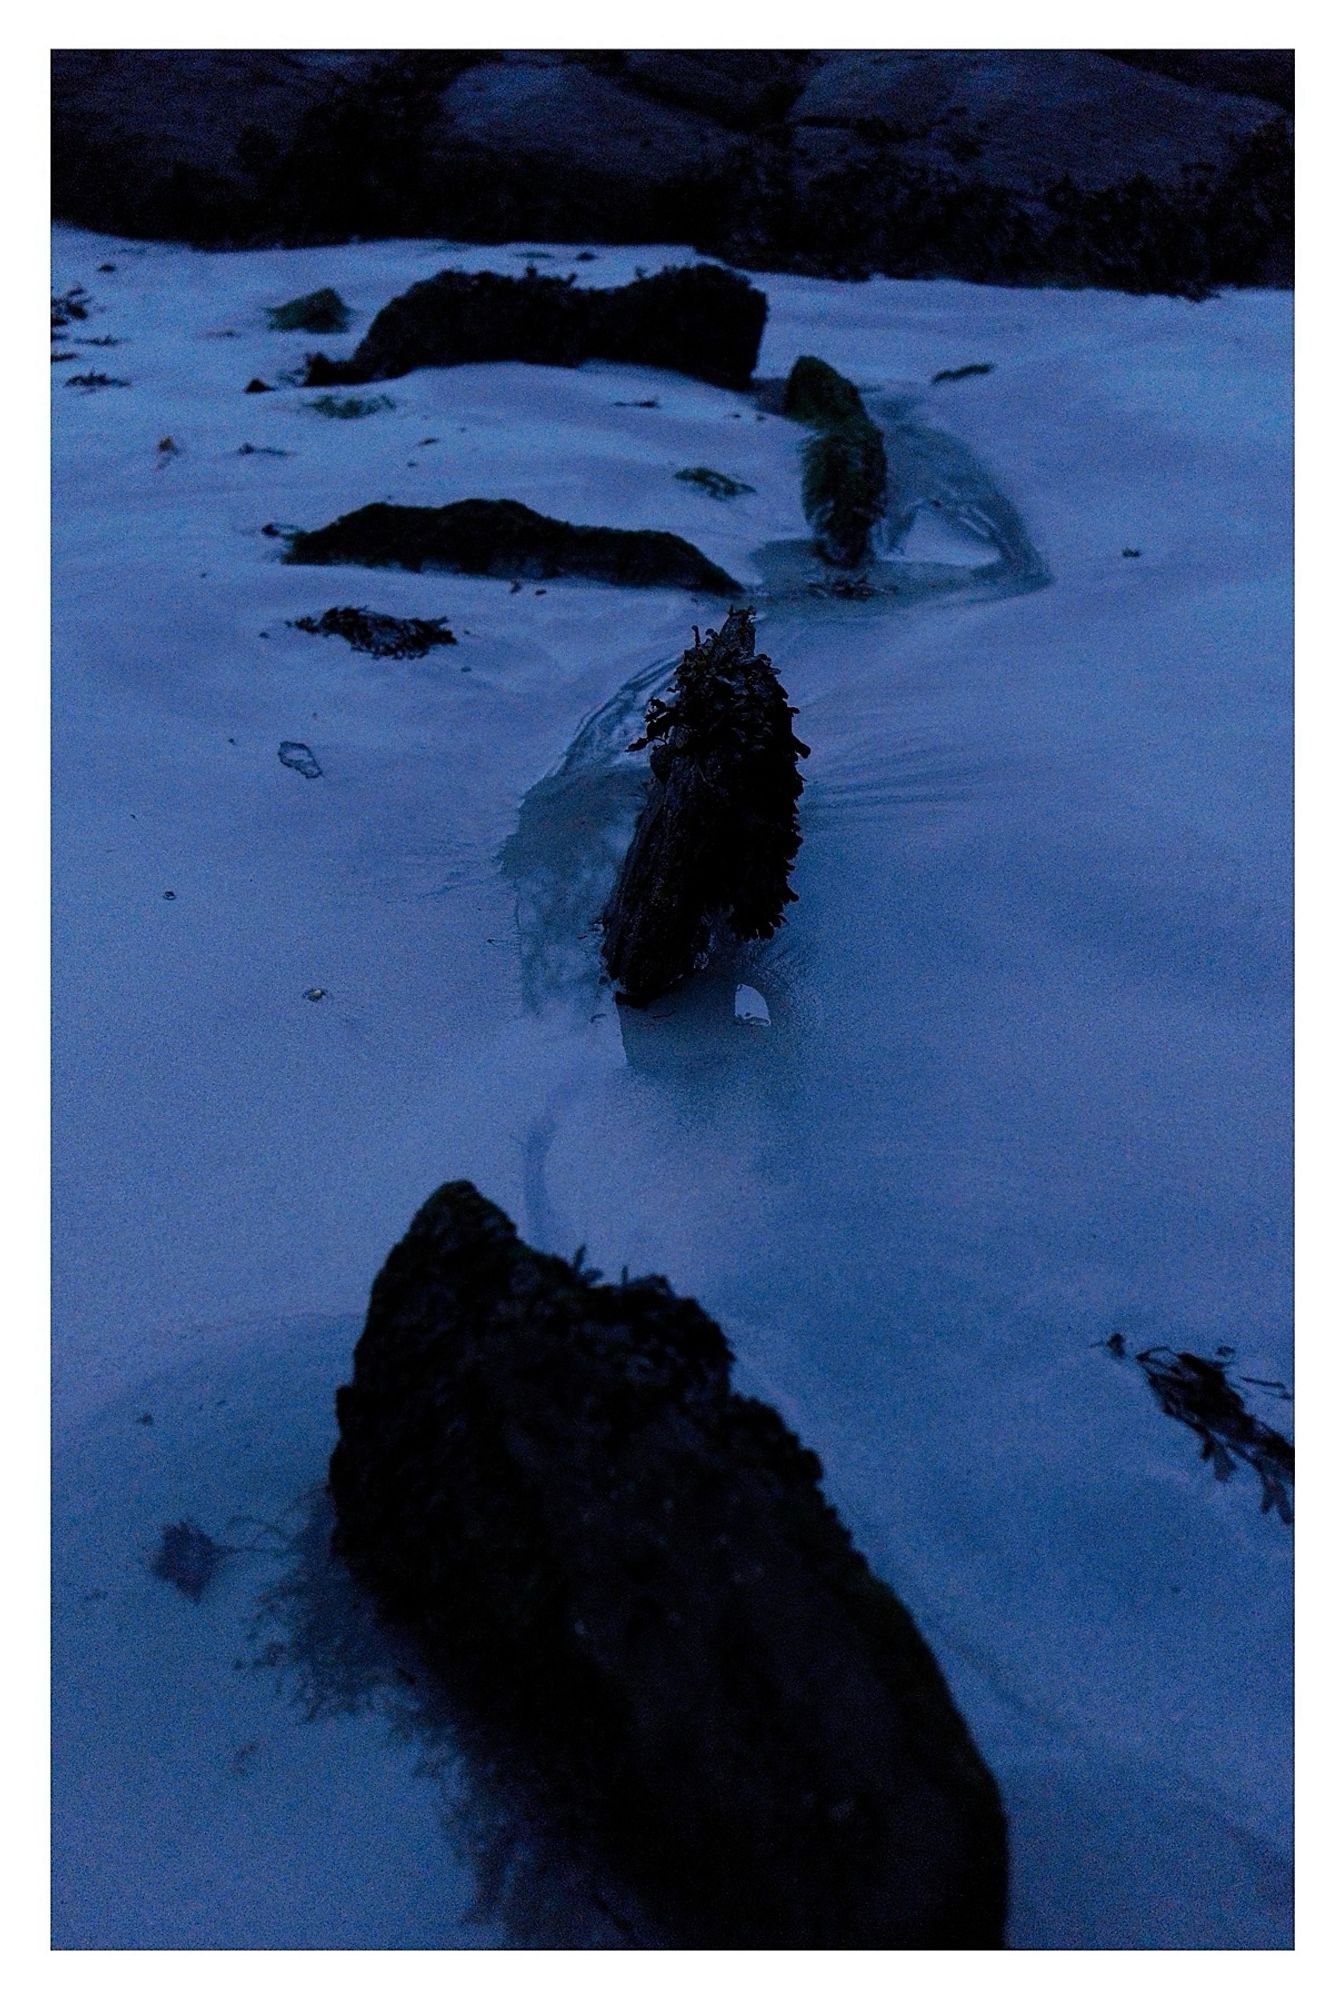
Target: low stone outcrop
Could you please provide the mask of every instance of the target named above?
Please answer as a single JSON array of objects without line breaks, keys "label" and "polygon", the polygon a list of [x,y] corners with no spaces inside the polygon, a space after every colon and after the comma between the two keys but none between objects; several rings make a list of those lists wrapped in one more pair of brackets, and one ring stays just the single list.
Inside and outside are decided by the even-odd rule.
[{"label": "low stone outcrop", "polygon": [[522,1245],[510,1220],[466,1182],[451,1183],[426,1202],[375,1282],[351,1380],[336,1396],[340,1437],[329,1468],[340,1552],[393,1616],[415,1630],[425,1655],[469,1712],[523,1750],[557,1807],[608,1860],[675,1948],[983,1948],[1001,1945],[1006,1887],[1005,1827],[996,1789],[910,1616],[865,1562],[819,1488],[821,1467],[770,1407],[732,1391],[729,1347],[713,1320],[655,1276],[615,1284]]},{"label": "low stone outcrop", "polygon": [[672,268],[616,288],[579,288],[571,278],[540,276],[532,269],[520,277],[446,270],[411,287],[380,310],[352,357],[338,362],[319,354],[308,357],[308,384],[358,383],[394,378],[424,366],[450,366],[473,362],[518,361],[570,367],[592,358],[668,369],[724,387],[744,388],[753,374],[767,312],[766,296],[741,276],[710,263]]},{"label": "low stone outcrop", "polygon": [[810,752],[792,733],[793,710],[768,658],[756,652],[753,612],[740,608],[683,655],[666,700],[655,697],[647,709],[644,735],[632,748],[652,743],[650,785],[626,858],[603,916],[603,961],[623,1000],[644,1006],[706,963],[717,936],[725,933],[742,940],[770,936],[782,921],[786,904],[796,899],[788,880],[801,837],[796,804],[803,786],[796,761]]},{"label": "low stone outcrop", "polygon": [[576,525],[548,517],[514,501],[469,499],[436,508],[374,503],[339,518],[321,529],[293,533],[284,557],[287,563],[322,565],[349,564],[419,571],[434,570],[512,579],[576,578],[643,587],[669,587],[718,595],[732,595],[740,587],[690,543],[669,532]]}]

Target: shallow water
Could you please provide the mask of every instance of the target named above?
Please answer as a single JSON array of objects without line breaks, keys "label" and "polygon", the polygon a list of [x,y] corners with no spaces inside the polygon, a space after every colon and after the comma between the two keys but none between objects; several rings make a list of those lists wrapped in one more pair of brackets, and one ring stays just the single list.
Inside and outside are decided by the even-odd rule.
[{"label": "shallow water", "polygon": [[[87,278],[134,386],[57,404],[57,1909],[65,1945],[460,1946],[625,1936],[602,1887],[468,1772],[465,1743],[419,1706],[323,1556],[318,1492],[367,1284],[417,1205],[441,1180],[469,1175],[543,1248],[666,1275],[724,1323],[744,1389],[771,1399],[824,1461],[827,1487],[869,1558],[915,1612],[1004,1791],[1013,1827],[1014,1944],[1283,1946],[1290,1928],[1290,1535],[1243,1473],[1217,1484],[1191,1436],[1103,1343],[1236,1350],[1239,1376],[1290,1381],[1289,307],[1275,296],[1184,302],[771,278],[765,368],[816,350],[875,391],[897,469],[891,532],[862,597],[836,598],[802,538],[792,428],[704,386],[642,376],[616,369],[424,371],[372,425],[316,425],[284,390],[241,412],[241,382],[299,360],[303,342],[266,331],[263,306],[330,282],[364,315],[442,259],[429,243],[214,257],[149,245],[93,284],[116,244],[61,231],[56,282]],[[636,813],[645,765],[625,752],[646,701],[717,607],[670,596],[341,571],[322,590],[399,616],[446,616],[461,643],[433,662],[373,663],[287,625],[322,606],[311,575],[276,564],[263,520],[323,520],[379,494],[407,502],[509,492],[561,517],[673,528],[754,586],[760,628],[809,744],[794,906],[774,939],[736,951],[646,1013],[617,1009],[601,982],[594,924]],[[276,1528],[192,1600],[150,1570],[165,1525],[191,1519],[222,1546],[257,1538],[236,1516]],[[997,368],[918,402],[907,386],[970,351]],[[757,489],[724,505],[674,479],[703,461]],[[630,248],[578,269],[607,284],[658,254]],[[307,783],[275,754],[307,743],[323,775]],[[735,1019],[739,984],[763,996],[768,1028]]]}]

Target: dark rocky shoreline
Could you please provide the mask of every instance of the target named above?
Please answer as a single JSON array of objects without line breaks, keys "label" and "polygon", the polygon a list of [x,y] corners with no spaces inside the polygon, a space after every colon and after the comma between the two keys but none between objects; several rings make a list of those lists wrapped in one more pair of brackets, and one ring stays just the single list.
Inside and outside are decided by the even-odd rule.
[{"label": "dark rocky shoreline", "polygon": [[104,230],[216,247],[334,243],[362,237],[682,243],[734,265],[851,278],[948,276],[995,283],[1088,285],[1199,296],[1221,285],[1290,285],[1293,267],[1292,55],[1290,51],[859,51],[361,52],[59,50],[53,54],[53,203],[57,218]]}]

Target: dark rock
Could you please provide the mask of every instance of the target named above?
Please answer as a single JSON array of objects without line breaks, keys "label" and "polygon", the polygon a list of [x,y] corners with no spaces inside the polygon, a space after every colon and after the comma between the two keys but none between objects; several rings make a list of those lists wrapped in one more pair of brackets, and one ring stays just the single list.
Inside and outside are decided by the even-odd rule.
[{"label": "dark rock", "polygon": [[355,650],[380,658],[420,658],[435,648],[457,645],[455,636],[442,619],[399,618],[354,607],[330,608],[318,617],[305,616],[291,621],[296,629],[323,636],[340,636]]},{"label": "dark rock", "polygon": [[246,385],[244,393],[253,394],[274,392],[274,387],[257,377],[253,377]]},{"label": "dark rock", "polygon": [[952,368],[939,370],[930,378],[933,386],[943,382],[953,382],[993,372],[995,364],[989,363],[974,363]]},{"label": "dark rock", "polygon": [[1098,52],[1138,68],[1153,71],[1201,90],[1250,96],[1272,103],[1289,112],[1294,110],[1294,50],[1111,50]]},{"label": "dark rock", "polygon": [[794,366],[784,390],[783,413],[810,425],[816,432],[803,449],[802,496],[804,510],[816,536],[817,547],[826,561],[845,568],[858,568],[871,557],[871,532],[885,512],[888,471],[882,434],[869,419],[856,388],[820,359],[803,355]]},{"label": "dark rock", "polygon": [[329,1467],[340,1551],[393,1617],[414,1629],[426,1658],[477,1722],[523,1750],[550,1798],[602,1853],[678,1949],[991,1948],[1002,1944],[1006,1879],[1005,1827],[996,1789],[911,1618],[858,1552],[819,1488],[821,1467],[771,1408],[731,1390],[731,1353],[717,1325],[657,1277],[603,1286],[592,1272],[521,1245],[511,1222],[465,1181],[442,1187],[422,1209],[376,1279],[350,1382],[336,1395],[340,1437]]},{"label": "dark rock", "polygon": [[786,904],[796,898],[787,881],[801,838],[796,802],[803,788],[796,761],[810,752],[792,733],[792,709],[768,657],[756,653],[753,612],[735,609],[720,628],[684,652],[665,701],[655,696],[647,710],[644,736],[631,749],[652,742],[650,783],[628,852],[603,916],[603,960],[624,1001],[644,1006],[706,964],[719,932],[744,939],[769,937],[782,921]]},{"label": "dark rock", "polygon": [[353,316],[350,309],[333,288],[325,287],[294,299],[280,306],[267,309],[267,318],[272,331],[303,331],[316,334],[345,332],[348,328]]},{"label": "dark rock", "polygon": [[294,533],[284,559],[295,564],[355,564],[420,571],[426,569],[505,578],[547,579],[568,576],[610,583],[731,594],[740,587],[689,543],[669,532],[578,526],[544,516],[515,501],[469,499],[438,508],[373,503],[314,531]]},{"label": "dark rock", "polygon": [[[1294,97],[1290,51],[404,51],[62,50],[53,54],[53,202],[57,217],[104,230],[207,244],[312,243],[395,236],[495,242],[672,242],[741,264],[835,275],[954,276],[989,282],[1076,282],[1198,294],[1219,283],[1290,283],[1292,198],[1287,120],[1269,146],[1261,137]],[[1048,195],[1064,183],[1092,202],[1058,225]]]},{"label": "dark rock", "polygon": [[767,298],[738,274],[705,264],[676,268],[612,289],[578,288],[572,280],[529,273],[521,277],[447,270],[408,289],[379,312],[352,358],[342,363],[317,354],[309,359],[308,384],[357,383],[399,377],[418,367],[507,360],[571,367],[592,358],[666,368],[722,386],[744,387],[753,373],[767,310]]},{"label": "dark rock", "polygon": [[1272,115],[1273,106],[1207,91],[1115,62],[1105,55],[1085,50],[845,51],[830,55],[809,80],[791,110],[793,126],[825,127],[849,132],[867,143],[897,144],[909,160],[930,171],[964,174],[967,167],[993,185],[1023,196],[1037,195],[1065,175],[1088,190],[1109,187],[1141,172],[1160,184],[1177,185],[1184,167],[1196,161],[1223,164],[1230,146]]},{"label": "dark rock", "polygon": [[637,89],[660,101],[683,106],[725,126],[747,131],[778,121],[792,106],[819,59],[807,52],[759,50],[631,51],[626,58],[623,74]]},{"label": "dark rock", "polygon": [[90,391],[113,386],[131,386],[127,378],[116,378],[99,371],[89,371],[66,378],[66,385]]}]

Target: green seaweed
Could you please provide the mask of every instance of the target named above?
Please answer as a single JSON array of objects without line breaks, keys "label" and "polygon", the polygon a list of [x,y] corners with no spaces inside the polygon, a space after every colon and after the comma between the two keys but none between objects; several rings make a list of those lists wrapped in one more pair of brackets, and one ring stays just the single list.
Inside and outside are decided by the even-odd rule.
[{"label": "green seaweed", "polygon": [[857,388],[826,363],[810,355],[798,358],[784,387],[783,414],[810,426],[815,433],[803,449],[802,503],[823,559],[837,566],[856,569],[871,556],[871,531],[884,513],[887,477],[886,449],[880,432],[867,415]]},{"label": "green seaweed", "polygon": [[803,355],[794,364],[784,388],[783,414],[794,420],[819,428],[829,428],[850,422],[866,420],[866,413],[859,393],[853,384],[817,356]]},{"label": "green seaweed", "polygon": [[266,310],[271,331],[302,331],[317,334],[341,333],[347,330],[353,319],[352,311],[333,288],[325,287]]},{"label": "green seaweed", "polygon": [[875,427],[865,420],[818,432],[804,445],[802,457],[802,501],[822,555],[827,561],[848,569],[860,566],[869,558],[871,532],[884,513],[887,470],[883,441]]},{"label": "green seaweed", "polygon": [[368,398],[353,396],[341,398],[329,394],[314,399],[307,404],[308,408],[328,418],[343,420],[357,419],[395,407],[393,401],[386,395]]},{"label": "green seaweed", "polygon": [[673,475],[678,481],[696,486],[708,496],[716,500],[727,500],[743,494],[752,494],[757,490],[748,484],[706,466],[695,466],[679,470]]}]

